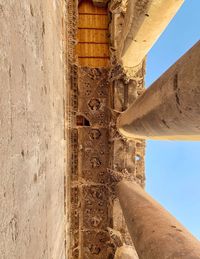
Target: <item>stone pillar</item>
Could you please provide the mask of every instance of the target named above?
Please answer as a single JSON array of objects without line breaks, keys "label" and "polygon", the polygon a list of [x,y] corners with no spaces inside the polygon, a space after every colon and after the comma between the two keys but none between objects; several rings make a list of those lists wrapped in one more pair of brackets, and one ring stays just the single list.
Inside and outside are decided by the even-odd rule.
[{"label": "stone pillar", "polygon": [[116,253],[114,259],[139,259],[139,258],[136,251],[135,252],[135,248],[132,246],[124,245],[122,246],[118,248],[117,247]]},{"label": "stone pillar", "polygon": [[158,139],[183,140],[200,140],[200,41],[181,58],[166,72],[156,81],[134,102],[130,108],[119,116],[118,123],[119,131],[128,138]]},{"label": "stone pillar", "polygon": [[122,59],[123,65],[125,69],[139,65],[155,42],[174,16],[181,6],[185,0],[147,0],[143,1],[139,0],[129,0],[128,2],[127,11],[125,15],[125,19],[122,31],[122,37],[120,38],[121,44],[120,50]]},{"label": "stone pillar", "polygon": [[129,231],[140,259],[161,259],[170,258],[177,259],[196,259],[200,258],[200,242],[191,235],[181,224],[153,199],[137,184],[133,182],[122,181],[117,184],[116,189]]}]

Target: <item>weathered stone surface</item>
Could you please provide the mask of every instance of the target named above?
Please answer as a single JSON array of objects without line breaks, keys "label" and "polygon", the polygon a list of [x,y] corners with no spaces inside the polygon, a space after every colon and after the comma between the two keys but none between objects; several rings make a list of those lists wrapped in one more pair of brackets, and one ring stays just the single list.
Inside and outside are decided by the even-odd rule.
[{"label": "weathered stone surface", "polygon": [[[71,190],[71,199],[68,205],[71,211],[70,216],[70,226],[71,230],[70,241],[69,257],[76,258],[86,258],[90,259],[99,258],[113,258],[116,248],[110,239],[108,228],[113,226],[117,230],[122,232],[123,243],[132,244],[117,198],[113,203],[114,196],[110,186],[112,183],[109,169],[119,170],[120,175],[128,171],[130,175],[137,179],[140,184],[144,187],[144,152],[145,146],[144,141],[136,140],[129,143],[123,140],[123,137],[117,132],[116,125],[115,109],[121,111],[125,109],[143,90],[144,66],[135,76],[133,80],[124,81],[123,74],[119,75],[117,69],[115,73],[111,72],[111,68],[102,69],[87,67],[81,67],[76,65],[78,60],[72,46],[76,46],[77,10],[77,1],[69,1],[69,25],[69,39],[71,44],[69,50],[69,69],[71,76],[69,83],[69,121],[71,142],[68,148],[70,167],[70,177],[68,186]],[[118,92],[118,80],[122,82],[121,87]],[[137,154],[141,154],[141,159],[137,159]],[[121,98],[117,106],[117,101],[120,97]],[[115,79],[116,85],[112,86]]]},{"label": "weathered stone surface", "polygon": [[[126,174],[127,177],[133,179],[139,183],[143,188],[145,185],[145,142],[139,139],[127,140],[120,135],[116,128],[116,123],[115,116],[112,117],[110,132],[110,141],[112,144],[113,155],[112,156],[112,164],[111,168],[116,172],[122,175]],[[121,112],[128,108],[131,103],[144,91],[144,85],[145,63],[142,68],[134,75],[133,79],[128,79],[122,75],[122,77],[116,74],[115,79],[113,85],[113,108],[115,112]],[[132,245],[132,241],[128,232],[127,228],[121,208],[118,199],[116,198],[113,205],[113,228],[121,232],[123,239],[125,244]]]},{"label": "weathered stone surface", "polygon": [[185,0],[170,0],[166,1],[164,0],[124,0],[122,1],[112,0],[110,6],[110,10],[113,14],[113,18],[110,26],[112,43],[113,54],[122,65],[126,74],[130,76],[137,72],[141,67],[142,62],[152,46],[169,23]]},{"label": "weathered stone surface", "polygon": [[113,248],[109,243],[109,235],[107,231],[107,227],[111,227],[112,217],[112,204],[108,187],[109,180],[107,170],[109,167],[111,157],[110,155],[109,132],[110,111],[108,110],[110,91],[110,85],[108,81],[108,75],[109,69],[78,68],[76,85],[78,89],[78,102],[76,114],[77,121],[72,132],[73,142],[72,151],[71,186],[71,238],[70,257],[75,258],[89,258],[93,259],[109,258],[114,252]]},{"label": "weathered stone surface", "polygon": [[37,1],[23,0],[19,1],[5,0],[0,0],[0,29],[1,33],[0,46],[1,73],[0,80],[0,174],[0,259],[7,259],[36,259],[43,258],[61,259],[65,258],[64,243],[64,171],[65,146],[64,135],[64,113],[63,100],[65,96],[63,85],[64,76],[62,53],[62,30],[63,6],[62,1]]},{"label": "weathered stone surface", "polygon": [[125,181],[121,181],[117,186],[117,192],[130,234],[134,242],[135,247],[140,259],[155,259],[159,258],[165,259],[169,258],[180,259],[196,259],[200,258],[200,242],[192,236],[181,224],[143,190],[137,183]]},{"label": "weathered stone surface", "polygon": [[124,245],[120,247],[119,247],[116,252],[114,259],[139,259],[139,258],[136,251],[135,251],[134,247],[125,245]]},{"label": "weathered stone surface", "polygon": [[[115,250],[110,242],[107,228],[112,226],[111,221],[115,227],[122,232],[123,241],[127,244],[132,244],[126,228],[123,216],[120,212],[122,208],[115,209],[116,202],[113,204],[111,193],[109,188],[110,180],[108,168],[112,168],[120,173],[128,172],[131,175],[144,187],[144,142],[139,140],[132,141],[128,143],[120,137],[116,139],[116,129],[111,129],[112,119],[112,114],[109,106],[111,102],[112,92],[112,88],[109,79],[109,69],[80,68],[72,70],[77,72],[77,78],[74,82],[73,88],[77,87],[78,97],[78,102],[74,107],[76,110],[76,124],[71,132],[71,187],[71,243],[70,256],[88,258],[108,258],[113,255]],[[103,241],[106,237],[107,243]],[[119,221],[119,226],[115,223]],[[123,227],[120,222],[124,222]],[[91,238],[87,238],[91,235]]]},{"label": "weathered stone surface", "polygon": [[145,91],[143,95],[136,100],[127,111],[120,115],[118,122],[119,129],[121,133],[128,137],[135,137],[155,139],[187,140],[200,140],[200,105],[199,107],[200,91],[200,42],[199,42],[192,48],[181,58],[149,88]]},{"label": "weathered stone surface", "polygon": [[122,41],[121,53],[123,65],[126,67],[134,67],[139,65],[150,49],[174,16],[182,4],[183,4],[184,0],[167,0],[169,1],[161,0],[139,0],[137,1],[129,1],[129,4],[127,8],[128,13],[125,17],[125,21],[123,29],[123,34],[122,38],[126,40]]}]

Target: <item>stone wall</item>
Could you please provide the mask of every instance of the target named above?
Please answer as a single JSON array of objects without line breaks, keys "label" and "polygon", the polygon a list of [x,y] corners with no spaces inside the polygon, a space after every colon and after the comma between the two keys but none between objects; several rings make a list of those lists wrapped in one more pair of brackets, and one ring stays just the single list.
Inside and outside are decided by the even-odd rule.
[{"label": "stone wall", "polygon": [[[144,82],[145,64],[141,64],[141,69],[132,78],[128,78],[124,73],[123,68],[117,63],[113,52],[111,56],[112,66],[105,69],[99,64],[97,69],[93,66],[83,67],[79,64],[75,47],[77,42],[76,33],[76,29],[81,26],[78,14],[78,1],[69,0],[68,9],[68,39],[69,43],[68,54],[68,68],[70,72],[68,87],[68,95],[70,96],[68,108],[67,125],[70,143],[68,147],[68,161],[69,167],[67,191],[70,197],[67,201],[70,212],[68,220],[68,224],[70,231],[70,246],[68,246],[69,258],[89,258],[94,259],[109,258],[113,258],[117,247],[119,244],[112,240],[110,233],[113,231],[121,234],[122,242],[131,246],[132,244],[118,200],[112,191],[113,181],[112,174],[117,172],[120,176],[126,174],[129,178],[134,178],[143,188],[145,184],[144,166],[145,142],[138,139],[134,141],[128,141],[119,134],[116,128],[116,120],[120,113],[128,108],[129,104],[133,102],[144,90]],[[86,5],[92,1],[85,0]]]},{"label": "stone wall", "polygon": [[1,34],[0,41],[0,119],[0,188],[0,259],[42,259],[49,258],[56,259],[65,258],[64,245],[64,177],[65,167],[64,160],[65,152],[64,129],[64,99],[65,95],[62,51],[63,47],[62,37],[63,33],[62,19],[63,15],[63,1],[49,0],[45,1],[33,0],[0,0],[0,30]]}]

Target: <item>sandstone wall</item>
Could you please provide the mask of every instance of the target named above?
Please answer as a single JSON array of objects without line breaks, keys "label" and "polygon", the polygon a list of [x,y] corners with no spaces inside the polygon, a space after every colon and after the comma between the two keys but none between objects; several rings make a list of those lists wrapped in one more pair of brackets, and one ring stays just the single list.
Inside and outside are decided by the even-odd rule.
[{"label": "sandstone wall", "polygon": [[64,157],[65,153],[64,128],[64,109],[63,105],[65,94],[64,87],[62,51],[62,33],[63,1],[49,0],[42,1],[38,0],[0,0],[0,259],[42,259],[49,258],[56,259],[65,258],[64,251],[64,174],[65,170]]}]

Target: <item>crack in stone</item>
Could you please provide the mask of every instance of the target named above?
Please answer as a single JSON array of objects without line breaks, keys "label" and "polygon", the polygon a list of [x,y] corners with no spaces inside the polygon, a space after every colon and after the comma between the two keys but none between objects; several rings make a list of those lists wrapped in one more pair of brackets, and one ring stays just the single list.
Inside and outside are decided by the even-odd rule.
[{"label": "crack in stone", "polygon": [[180,106],[180,99],[178,93],[179,92],[178,85],[178,74],[175,74],[174,79],[174,85],[173,83],[174,88],[173,86],[175,92],[175,96],[176,100],[177,108],[181,114],[182,112]]},{"label": "crack in stone", "polygon": [[164,119],[161,120],[166,127],[170,129],[170,128]]}]

